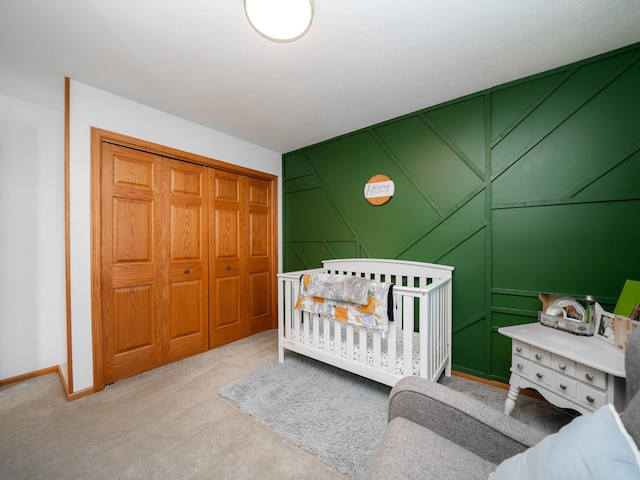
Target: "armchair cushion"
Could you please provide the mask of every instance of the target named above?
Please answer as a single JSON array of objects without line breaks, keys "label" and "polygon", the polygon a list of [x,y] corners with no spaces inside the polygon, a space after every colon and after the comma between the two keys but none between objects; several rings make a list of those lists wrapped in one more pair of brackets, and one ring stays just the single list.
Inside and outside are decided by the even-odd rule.
[{"label": "armchair cushion", "polygon": [[547,437],[534,447],[501,463],[491,476],[491,480],[517,479],[522,480],[554,480],[581,480],[614,478],[618,480],[635,479],[640,478],[640,453],[632,438],[625,429],[615,408],[609,404],[588,415],[584,415],[576,418],[557,433]]},{"label": "armchair cushion", "polygon": [[468,450],[426,428],[402,417],[396,417],[388,425],[379,449],[369,466],[365,479],[401,479],[406,480],[445,479],[486,480],[489,474],[496,469],[496,465],[480,457]]},{"label": "armchair cushion", "polygon": [[481,403],[467,395],[434,382],[430,382],[418,377],[405,377],[399,381],[390,393],[389,408],[389,421],[399,416],[410,420],[457,444],[488,461],[497,464],[503,460],[523,451],[539,442],[545,435],[541,432]]}]

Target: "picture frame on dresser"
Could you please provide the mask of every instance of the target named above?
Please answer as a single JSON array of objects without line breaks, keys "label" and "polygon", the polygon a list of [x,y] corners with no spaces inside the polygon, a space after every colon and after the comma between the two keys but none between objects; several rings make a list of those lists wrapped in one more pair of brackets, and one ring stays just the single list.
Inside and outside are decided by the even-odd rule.
[{"label": "picture frame on dresser", "polygon": [[601,311],[599,316],[596,319],[595,332],[594,336],[599,339],[603,341],[612,345],[616,344],[615,343],[615,333],[614,324],[615,314],[604,311]]}]

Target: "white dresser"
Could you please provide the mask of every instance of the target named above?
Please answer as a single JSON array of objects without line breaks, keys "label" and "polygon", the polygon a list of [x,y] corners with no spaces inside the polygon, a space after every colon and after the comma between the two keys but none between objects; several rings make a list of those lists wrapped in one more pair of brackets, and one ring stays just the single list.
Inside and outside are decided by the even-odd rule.
[{"label": "white dresser", "polygon": [[510,387],[505,404],[505,413],[510,416],[521,388],[531,388],[536,390],[549,402],[559,407],[570,408],[584,414],[592,411],[608,403],[613,404],[619,412],[624,408],[625,385],[624,354],[612,346],[595,337],[577,336],[571,333],[543,326],[537,322],[523,325],[499,328],[498,332],[512,339],[512,355]]}]

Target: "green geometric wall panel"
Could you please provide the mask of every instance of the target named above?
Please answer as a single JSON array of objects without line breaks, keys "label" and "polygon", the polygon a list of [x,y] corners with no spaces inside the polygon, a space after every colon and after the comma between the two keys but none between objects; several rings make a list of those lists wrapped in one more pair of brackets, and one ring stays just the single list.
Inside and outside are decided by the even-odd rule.
[{"label": "green geometric wall panel", "polygon": [[441,108],[435,108],[425,112],[424,117],[430,120],[433,127],[438,129],[451,146],[457,149],[461,155],[473,162],[477,172],[484,172],[485,168],[486,145],[485,136],[485,97],[476,97],[467,100],[454,103]]},{"label": "green geometric wall panel", "polygon": [[[388,249],[399,250],[404,246],[407,238],[414,238],[422,232],[425,224],[430,225],[436,223],[439,217],[423,196],[390,158],[374,137],[368,134],[361,134],[346,137],[337,142],[332,142],[310,149],[305,153],[309,162],[313,167],[325,193],[344,217],[349,219],[351,230],[358,239],[367,255],[371,257],[388,256]],[[370,177],[383,172],[395,181],[396,194],[392,200],[383,206],[375,207],[366,202],[363,195],[364,186]],[[336,153],[335,144],[346,143],[345,151],[340,154]],[[326,222],[314,215],[315,219],[320,222],[313,231],[324,228]],[[318,209],[313,209],[308,213],[315,214]],[[410,209],[405,208],[407,204],[414,206]]]},{"label": "green geometric wall panel", "polygon": [[[509,131],[548,96],[567,76],[566,70],[558,73],[552,74],[538,78],[496,89],[491,93],[491,141],[493,145],[501,140]],[[493,158],[494,169],[500,168],[502,164]]]},{"label": "green geometric wall panel", "polygon": [[496,210],[493,216],[493,288],[583,294],[591,294],[598,298],[610,300],[617,297],[626,278],[640,278],[640,258],[637,240],[640,236],[640,223],[632,220],[640,211],[640,201],[571,204],[537,207]]},{"label": "green geometric wall panel", "polygon": [[[486,314],[486,283],[485,279],[486,265],[486,252],[485,231],[481,230],[464,241],[437,263],[455,266],[453,289],[454,306],[453,311],[453,327],[454,337],[453,344],[457,345],[459,341],[458,334],[479,321],[484,321]],[[463,343],[464,348],[474,350],[481,358],[485,349],[484,341],[481,336],[471,345]]]},{"label": "green geometric wall panel", "polygon": [[[614,73],[603,71],[602,65],[595,63],[579,69],[538,109],[539,113],[535,129],[529,120],[533,114],[516,126],[502,142],[492,150],[492,161],[504,153],[500,148],[514,136],[518,141],[511,141],[512,148],[517,151],[517,167],[508,169],[493,182],[493,200],[498,204],[513,202],[538,201],[563,198],[579,189],[583,182],[609,166],[612,160],[625,158],[638,147],[638,125],[632,122],[640,102],[640,89],[634,86],[640,84],[640,64],[635,57],[625,56],[635,61],[631,68],[621,71],[619,62],[607,62],[617,67]],[[547,109],[543,108],[548,103],[555,103]],[[544,118],[548,124],[543,125]]]},{"label": "green geometric wall panel", "polygon": [[455,334],[455,340],[459,347],[452,350],[452,363],[455,365],[468,365],[465,369],[466,373],[479,376],[484,376],[486,369],[485,350],[482,349],[483,339],[485,337],[486,327],[484,323],[477,323],[462,331]]},{"label": "green geometric wall panel", "polygon": [[327,245],[331,252],[333,253],[332,258],[357,258],[361,255],[359,255],[358,245],[356,241],[347,242],[335,241],[328,241]]},{"label": "green geometric wall panel", "polygon": [[494,347],[492,351],[491,364],[491,369],[495,376],[499,378],[509,378],[510,373],[509,370],[511,363],[511,341],[509,338],[502,335],[497,332],[493,332],[491,338],[491,342]]},{"label": "green geometric wall panel", "polygon": [[288,247],[294,252],[299,261],[300,267],[295,268],[295,270],[302,268],[315,268],[322,265],[322,261],[328,258],[333,258],[334,254],[328,246],[326,242],[312,242],[309,241],[305,242],[289,242]]},{"label": "green geometric wall panel", "polygon": [[640,151],[626,157],[619,162],[617,161],[611,163],[612,168],[601,171],[599,176],[594,178],[578,192],[574,195],[574,199],[581,200],[586,200],[594,198],[608,199],[615,198],[632,198],[638,189],[638,179],[640,179]]},{"label": "green geometric wall panel", "polygon": [[334,206],[325,191],[321,189],[310,189],[286,194],[284,200],[286,204],[287,218],[294,221],[284,223],[284,234],[287,239],[295,241],[308,240],[317,240],[317,234],[318,222],[321,222],[324,237],[333,240],[353,240],[354,237],[347,221]]},{"label": "green geometric wall panel", "polygon": [[418,116],[412,116],[374,129],[397,160],[415,180],[420,188],[431,200],[435,209],[442,212],[448,212],[480,186],[483,181],[454,150],[443,137],[438,134]]},{"label": "green geometric wall panel", "polygon": [[[398,257],[405,259],[426,258],[431,263],[440,263],[450,249],[468,239],[471,234],[483,227],[485,220],[485,201],[484,192],[482,191],[455,211],[435,227],[428,230]],[[483,251],[480,256],[484,257]]]},{"label": "green geometric wall panel", "polygon": [[310,164],[306,160],[302,152],[295,152],[288,155],[289,161],[283,164],[283,175],[285,179],[289,181],[297,178],[315,174]]},{"label": "green geometric wall panel", "polygon": [[[345,257],[381,257],[440,263],[453,266],[453,369],[507,383],[511,342],[496,331],[500,326],[536,322],[540,291],[594,296],[606,307],[613,307],[626,278],[640,280],[640,256],[638,252],[640,195],[640,50],[639,44],[381,123],[283,155],[283,263],[285,271],[319,266],[323,259]],[[363,187],[372,174],[386,174],[395,182],[395,195],[386,205],[374,207],[363,199]]]}]

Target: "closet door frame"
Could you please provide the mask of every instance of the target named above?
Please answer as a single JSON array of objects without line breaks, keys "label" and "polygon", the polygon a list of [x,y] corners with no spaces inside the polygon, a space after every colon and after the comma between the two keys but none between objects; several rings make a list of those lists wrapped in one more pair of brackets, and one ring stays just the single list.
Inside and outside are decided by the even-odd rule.
[{"label": "closet door frame", "polygon": [[[92,330],[93,382],[93,391],[98,392],[105,388],[104,369],[104,348],[102,332],[103,322],[101,317],[102,307],[101,291],[102,287],[101,244],[102,233],[101,210],[100,206],[102,197],[101,186],[102,144],[106,142],[185,162],[211,167],[215,169],[238,174],[271,182],[271,222],[270,226],[271,244],[271,272],[278,272],[278,178],[274,175],[191,153],[106,130],[91,127],[91,181],[90,188],[91,210],[91,296]],[[277,328],[277,289],[275,279],[271,284],[269,295],[271,308],[272,328]]]}]

